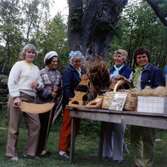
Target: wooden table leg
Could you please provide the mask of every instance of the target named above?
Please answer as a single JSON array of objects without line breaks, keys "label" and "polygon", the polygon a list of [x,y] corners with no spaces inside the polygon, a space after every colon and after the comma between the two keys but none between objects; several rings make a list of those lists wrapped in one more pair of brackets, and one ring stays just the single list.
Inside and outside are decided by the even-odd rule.
[{"label": "wooden table leg", "polygon": [[103,145],[103,135],[104,137],[103,133],[104,127],[104,122],[101,122],[100,136],[98,137],[100,137],[99,142],[98,156],[100,160],[102,159]]},{"label": "wooden table leg", "polygon": [[72,118],[71,127],[71,136],[70,151],[70,162],[73,163],[75,148],[75,144],[76,130],[76,121],[77,119],[76,118]]}]

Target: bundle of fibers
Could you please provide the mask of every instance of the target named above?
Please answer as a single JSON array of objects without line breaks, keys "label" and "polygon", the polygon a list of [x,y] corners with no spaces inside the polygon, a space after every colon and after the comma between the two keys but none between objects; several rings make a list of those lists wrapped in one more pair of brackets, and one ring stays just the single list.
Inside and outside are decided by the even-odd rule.
[{"label": "bundle of fibers", "polygon": [[100,61],[96,60],[89,68],[88,73],[89,79],[91,84],[94,88],[96,90],[97,94],[101,94],[104,91],[108,90],[110,85],[110,78],[108,69],[106,63],[104,61]]}]

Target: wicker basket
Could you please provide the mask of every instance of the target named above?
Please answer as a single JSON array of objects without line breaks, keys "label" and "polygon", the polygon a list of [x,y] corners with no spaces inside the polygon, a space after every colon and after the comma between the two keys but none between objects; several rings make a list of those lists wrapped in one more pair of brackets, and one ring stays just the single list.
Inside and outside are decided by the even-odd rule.
[{"label": "wicker basket", "polygon": [[127,111],[136,111],[137,107],[137,95],[132,91],[133,92],[129,91],[128,90],[126,101],[124,106],[124,110]]},{"label": "wicker basket", "polygon": [[22,112],[32,113],[35,114],[44,113],[49,111],[53,108],[55,103],[51,102],[51,103],[35,104],[35,103],[22,102],[20,108]]},{"label": "wicker basket", "polygon": [[123,85],[128,83],[126,82],[128,81],[122,80],[118,80],[116,84],[114,86],[113,91],[107,92],[105,94],[103,99],[102,108],[105,109],[109,109],[122,110],[126,99],[125,100],[126,96],[126,92],[125,91],[117,92],[117,91],[120,87],[121,89]]},{"label": "wicker basket", "polygon": [[[133,91],[129,90],[121,90],[121,92],[127,92],[127,95],[124,107],[123,106],[123,110],[128,111],[136,111],[137,105],[137,97],[136,93],[132,90]],[[104,96],[102,107],[102,108],[107,109],[109,108],[112,98],[112,94],[118,92],[119,89],[123,87],[122,86],[125,84],[128,84],[128,82],[124,80],[119,80],[115,85],[113,89],[113,92],[107,92],[106,96]],[[129,83],[129,87],[131,87],[130,85]]]}]

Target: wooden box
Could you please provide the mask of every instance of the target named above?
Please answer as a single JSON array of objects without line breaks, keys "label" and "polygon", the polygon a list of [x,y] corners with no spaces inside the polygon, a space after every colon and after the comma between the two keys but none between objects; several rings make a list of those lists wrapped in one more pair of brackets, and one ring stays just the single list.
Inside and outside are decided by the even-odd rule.
[{"label": "wooden box", "polygon": [[138,112],[156,113],[166,113],[167,115],[167,97],[150,96],[138,96],[137,111]]}]

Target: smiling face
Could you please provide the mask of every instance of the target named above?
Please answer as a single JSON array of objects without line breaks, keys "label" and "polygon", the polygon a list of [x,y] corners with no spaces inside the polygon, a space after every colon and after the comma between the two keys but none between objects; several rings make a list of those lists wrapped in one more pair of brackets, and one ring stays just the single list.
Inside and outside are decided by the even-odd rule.
[{"label": "smiling face", "polygon": [[58,65],[58,57],[53,57],[50,63],[51,64],[48,64],[49,69],[57,69]]},{"label": "smiling face", "polygon": [[34,60],[36,56],[36,52],[32,49],[26,49],[25,54],[25,61],[29,62],[27,63],[32,63]]},{"label": "smiling face", "polygon": [[114,63],[116,65],[120,65],[124,64],[126,59],[125,60],[125,56],[121,53],[115,53],[113,57]]},{"label": "smiling face", "polygon": [[142,67],[149,63],[149,60],[147,54],[143,53],[144,54],[138,54],[136,57],[136,64],[141,67]]},{"label": "smiling face", "polygon": [[81,62],[81,58],[77,57],[79,58],[74,58],[72,59],[72,63],[74,67],[74,68],[79,69],[81,67],[82,63]]}]

